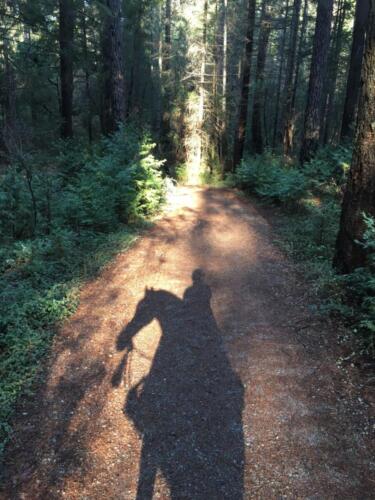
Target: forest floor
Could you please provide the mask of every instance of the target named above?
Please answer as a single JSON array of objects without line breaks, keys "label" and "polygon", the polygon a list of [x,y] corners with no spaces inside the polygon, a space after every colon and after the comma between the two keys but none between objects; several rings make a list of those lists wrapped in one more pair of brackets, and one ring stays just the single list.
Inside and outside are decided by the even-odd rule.
[{"label": "forest floor", "polygon": [[24,400],[16,418],[14,437],[7,450],[2,498],[135,499],[159,498],[164,499],[316,498],[375,499],[375,468],[371,438],[371,401],[361,389],[361,375],[353,368],[341,369],[337,363],[342,348],[338,345],[335,325],[313,312],[309,290],[293,264],[275,245],[275,231],[256,206],[230,190],[182,187],[175,190],[165,214],[127,252],[120,254],[102,274],[83,288],[79,310],[57,333],[46,371],[46,379],[35,397]]}]

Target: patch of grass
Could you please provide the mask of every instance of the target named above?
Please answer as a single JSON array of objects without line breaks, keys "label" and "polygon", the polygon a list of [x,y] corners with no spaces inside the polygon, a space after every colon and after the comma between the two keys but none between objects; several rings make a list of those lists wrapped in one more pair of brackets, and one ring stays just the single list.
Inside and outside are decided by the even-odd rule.
[{"label": "patch of grass", "polygon": [[118,253],[128,248],[137,237],[137,230],[124,227],[114,233],[105,235],[86,231],[79,235],[66,230],[57,230],[47,237],[17,243],[9,247],[2,247],[0,254],[0,285],[1,289],[0,320],[0,456],[11,431],[10,420],[13,415],[16,402],[21,395],[31,391],[36,377],[40,370],[42,358],[48,353],[56,326],[71,315],[76,309],[79,302],[79,290],[86,279],[95,275]]},{"label": "patch of grass", "polygon": [[329,200],[322,201],[311,197],[300,201],[300,209],[295,211],[284,211],[279,220],[278,230],[281,237],[278,242],[285,251],[296,261],[301,265],[305,279],[310,283],[313,294],[318,295],[322,298],[332,300],[334,295],[335,300],[341,300],[342,290],[337,284],[337,276],[332,266],[332,262],[334,254],[334,248],[340,220],[340,205],[337,201]]}]

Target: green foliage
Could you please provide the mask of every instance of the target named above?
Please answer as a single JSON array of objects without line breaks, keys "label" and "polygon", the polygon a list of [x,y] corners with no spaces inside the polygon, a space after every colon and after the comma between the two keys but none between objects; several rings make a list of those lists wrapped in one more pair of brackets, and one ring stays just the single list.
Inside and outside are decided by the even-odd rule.
[{"label": "green foliage", "polygon": [[367,255],[367,263],[366,267],[358,269],[350,275],[344,278],[349,302],[352,306],[346,311],[346,315],[351,322],[356,333],[360,335],[363,340],[363,345],[364,349],[370,351],[373,356],[375,356],[375,219],[365,215],[364,216],[367,228],[362,242],[357,242],[366,249]]},{"label": "green foliage", "polygon": [[[14,238],[19,239],[49,232],[55,228],[65,227],[77,232],[88,229],[101,232],[111,232],[122,223],[150,216],[157,211],[164,200],[165,186],[161,171],[162,163],[151,154],[154,146],[147,136],[143,137],[136,129],[128,127],[122,129],[111,138],[104,139],[95,152],[91,153],[80,144],[70,142],[57,144],[57,158],[55,150],[49,155],[39,156],[35,155],[26,161],[14,164],[0,180],[0,191],[1,237],[10,239]],[[34,214],[33,195],[36,200],[36,214]],[[38,224],[34,227],[34,217]],[[28,184],[28,173],[31,180]]]},{"label": "green foliage", "polygon": [[[40,367],[40,360],[48,350],[55,326],[74,311],[78,303],[78,291],[81,281],[97,272],[110,258],[133,241],[135,233],[123,224],[144,220],[159,210],[165,196],[165,182],[161,174],[162,163],[152,155],[153,144],[135,129],[128,127],[122,129],[111,138],[104,139],[95,151],[90,151],[75,143],[58,143],[48,155],[32,155],[25,166],[24,160],[10,166],[0,180],[0,237],[2,244],[0,251],[0,451],[10,431],[9,422],[17,400],[21,394],[30,389]],[[35,197],[36,213],[33,201]]]},{"label": "green foliage", "polygon": [[178,183],[185,184],[188,180],[188,168],[186,163],[182,163],[184,164],[177,165],[174,169],[174,173],[173,177],[175,178]]},{"label": "green foliage", "polygon": [[310,198],[311,199],[301,200],[300,210],[292,214],[288,214],[288,220],[283,230],[290,244],[289,250],[295,255],[305,260],[329,261],[329,263],[333,260],[334,249],[340,217],[341,209],[340,204],[333,200],[328,199],[323,201],[318,199]]},{"label": "green foliage", "polygon": [[303,166],[303,172],[308,181],[309,188],[315,190],[336,194],[344,187],[346,181],[346,177],[350,167],[352,154],[351,148],[343,145],[335,147],[327,146],[320,149],[314,158]]},{"label": "green foliage", "polygon": [[218,159],[212,155],[209,160],[208,165],[200,174],[200,183],[203,185],[207,185],[215,187],[222,187],[226,184],[223,180],[223,176],[222,167]]},{"label": "green foliage", "polygon": [[58,229],[49,235],[37,239],[19,242],[1,249],[0,256],[0,283],[1,289],[0,312],[0,451],[7,438],[9,431],[9,421],[19,394],[29,391],[40,368],[40,360],[48,350],[56,324],[74,312],[78,303],[80,282],[96,272],[116,253],[130,244],[134,239],[135,233],[125,229],[111,235],[101,235],[90,232],[77,234],[68,230]]},{"label": "green foliage", "polygon": [[247,157],[242,161],[235,174],[237,185],[246,191],[254,193],[266,200],[286,205],[291,205],[298,201],[306,194],[307,182],[303,173],[297,169],[284,164],[282,159],[269,153],[251,158]]},{"label": "green foliage", "polygon": [[310,283],[313,295],[318,295],[322,301],[320,309],[322,313],[332,313],[344,319],[358,339],[360,348],[374,356],[375,352],[375,220],[366,216],[367,229],[363,241],[357,243],[364,246],[368,253],[368,266],[358,269],[350,275],[342,276],[335,273],[332,264],[341,211],[340,203],[336,200],[328,197],[318,203],[316,199],[304,200],[302,203],[303,209],[293,214],[288,213],[281,223],[282,245],[284,249],[296,259],[302,263],[304,277]]}]

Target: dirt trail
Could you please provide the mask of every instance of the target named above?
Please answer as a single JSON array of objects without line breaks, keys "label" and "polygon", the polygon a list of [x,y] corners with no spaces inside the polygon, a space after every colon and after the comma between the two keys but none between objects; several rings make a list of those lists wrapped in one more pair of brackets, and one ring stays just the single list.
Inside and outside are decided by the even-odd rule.
[{"label": "dirt trail", "polygon": [[138,498],[184,499],[299,498],[374,498],[374,464],[371,460],[367,407],[351,379],[337,368],[333,331],[310,312],[306,286],[297,279],[292,265],[275,246],[271,227],[256,208],[230,191],[198,188],[178,188],[167,213],[129,252],[120,255],[100,277],[84,288],[79,310],[57,335],[45,385],[34,400],[21,409],[14,440],[8,452],[7,483],[3,498],[133,499]]}]

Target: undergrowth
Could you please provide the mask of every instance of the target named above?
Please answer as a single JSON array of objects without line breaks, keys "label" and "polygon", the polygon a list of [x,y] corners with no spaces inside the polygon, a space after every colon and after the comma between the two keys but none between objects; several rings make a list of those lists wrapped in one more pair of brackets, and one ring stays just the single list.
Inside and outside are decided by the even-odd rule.
[{"label": "undergrowth", "polygon": [[351,159],[351,149],[341,146],[321,149],[315,158],[301,168],[296,165],[285,163],[283,158],[267,153],[261,156],[245,158],[234,175],[234,184],[249,194],[255,194],[267,203],[275,204],[282,208],[283,214],[280,221],[280,244],[293,258],[301,263],[304,275],[310,284],[314,293],[321,297],[321,312],[336,314],[345,320],[357,337],[360,352],[375,356],[375,221],[364,214],[367,225],[367,231],[362,242],[357,242],[368,250],[368,264],[366,268],[359,269],[351,275],[343,276],[336,274],[332,266],[340,218],[342,196]]},{"label": "undergrowth", "polygon": [[91,151],[74,142],[54,145],[48,156],[35,153],[16,157],[0,178],[0,438],[0,456],[11,431],[10,422],[18,399],[21,395],[32,391],[43,357],[48,353],[56,326],[75,311],[79,301],[79,289],[85,279],[94,275],[116,254],[128,247],[135,238],[138,230],[158,210],[164,201],[166,184],[161,175],[162,163],[152,155],[153,146],[148,137],[129,127],[121,130],[111,138],[105,139]]}]

